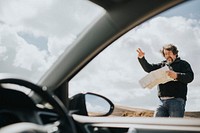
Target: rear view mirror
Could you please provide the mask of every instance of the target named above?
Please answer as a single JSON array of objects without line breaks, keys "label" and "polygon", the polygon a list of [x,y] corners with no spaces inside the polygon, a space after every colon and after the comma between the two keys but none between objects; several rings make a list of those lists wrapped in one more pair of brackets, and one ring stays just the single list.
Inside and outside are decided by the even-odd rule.
[{"label": "rear view mirror", "polygon": [[97,94],[93,93],[80,93],[70,98],[69,103],[69,111],[73,113],[74,114],[84,115],[89,116],[107,116],[111,114],[113,112],[114,108],[114,104],[108,99],[107,98]]}]

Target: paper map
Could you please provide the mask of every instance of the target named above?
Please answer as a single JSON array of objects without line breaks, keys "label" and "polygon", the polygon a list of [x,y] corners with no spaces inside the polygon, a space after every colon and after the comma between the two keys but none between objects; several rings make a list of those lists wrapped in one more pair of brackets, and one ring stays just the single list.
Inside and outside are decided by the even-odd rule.
[{"label": "paper map", "polygon": [[159,69],[155,70],[151,72],[141,79],[139,81],[140,85],[144,88],[148,88],[150,89],[159,84],[163,84],[170,81],[175,80],[171,78],[166,74],[167,69],[168,70],[169,70],[168,66],[164,66],[166,67],[163,67]]}]

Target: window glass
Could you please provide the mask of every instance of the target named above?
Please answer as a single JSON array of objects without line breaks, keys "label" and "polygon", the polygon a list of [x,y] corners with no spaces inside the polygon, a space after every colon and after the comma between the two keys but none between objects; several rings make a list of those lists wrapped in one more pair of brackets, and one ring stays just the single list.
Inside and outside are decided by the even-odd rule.
[{"label": "window glass", "polygon": [[94,92],[105,96],[112,100],[114,104],[137,108],[150,109],[155,109],[159,101],[157,95],[157,91],[156,87],[149,89],[144,89],[139,85],[139,80],[147,74],[141,67],[138,61],[136,49],[140,47],[145,52],[145,56],[150,63],[158,63],[164,60],[160,52],[160,50],[164,44],[172,43],[172,44],[176,45],[179,51],[179,56],[183,59],[189,62],[195,74],[195,78],[192,83],[189,83],[188,88],[186,111],[200,111],[200,99],[199,95],[200,81],[199,83],[200,75],[200,71],[198,62],[200,57],[200,6],[200,1],[196,0],[197,1],[190,1],[182,4],[174,8],[160,14],[133,29],[117,40],[102,52],[71,80],[69,85],[70,89],[70,96],[80,92]]},{"label": "window glass", "polygon": [[52,66],[59,56],[63,54],[64,50],[73,44],[73,43],[80,35],[94,20],[99,18],[105,11],[101,8],[94,4],[89,1],[81,0],[43,0],[42,2],[39,0],[0,0],[0,67],[1,65],[0,73],[6,73],[18,75],[25,78],[35,82],[39,81],[42,75]]}]

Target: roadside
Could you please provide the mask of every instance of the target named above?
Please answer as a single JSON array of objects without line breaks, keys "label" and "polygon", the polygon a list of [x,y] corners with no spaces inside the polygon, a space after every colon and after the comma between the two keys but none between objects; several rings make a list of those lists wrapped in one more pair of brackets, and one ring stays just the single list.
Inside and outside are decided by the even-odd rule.
[{"label": "roadside", "polygon": [[[153,117],[154,112],[153,110],[149,110],[145,109],[135,108],[127,107],[119,105],[115,105],[115,108],[112,114],[112,116],[117,116],[132,117]],[[185,118],[200,118],[200,112],[198,111],[196,112],[185,112]]]}]

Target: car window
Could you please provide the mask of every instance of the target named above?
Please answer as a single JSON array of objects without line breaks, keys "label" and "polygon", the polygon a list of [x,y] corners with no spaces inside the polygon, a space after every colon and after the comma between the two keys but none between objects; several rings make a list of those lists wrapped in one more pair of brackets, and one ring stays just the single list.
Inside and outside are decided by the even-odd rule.
[{"label": "car window", "polygon": [[43,0],[42,2],[38,0],[21,0],[17,1],[11,0],[0,0],[0,67],[1,65],[0,73],[8,73],[20,75],[20,76],[35,82],[37,82],[41,77],[54,63],[58,58],[63,53],[65,49],[69,48],[73,43],[86,28],[88,26],[96,19],[98,19],[100,15],[104,13],[103,9],[94,4],[89,1],[77,0],[63,0],[59,1],[55,0]]},{"label": "car window", "polygon": [[199,0],[186,2],[178,6],[164,12],[156,16],[131,30],[113,43],[96,57],[73,78],[69,83],[69,96],[82,92],[94,92],[105,96],[111,100],[116,105],[138,108],[154,110],[158,104],[159,101],[157,95],[157,90],[156,86],[151,89],[143,89],[139,83],[139,80],[147,74],[141,67],[138,61],[136,49],[140,47],[145,51],[145,57],[152,63],[158,63],[164,59],[161,54],[160,50],[164,44],[172,43],[177,46],[181,59],[187,60],[191,65],[194,72],[195,78],[192,83],[189,83],[188,88],[186,111],[200,111],[200,99],[199,95],[200,83],[199,81],[200,77],[199,61],[200,55],[200,8],[200,1]]}]

